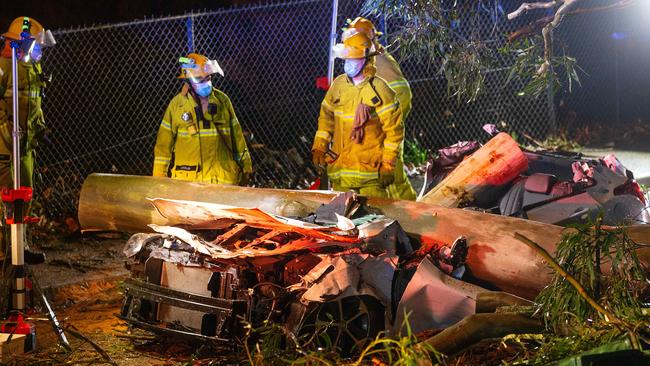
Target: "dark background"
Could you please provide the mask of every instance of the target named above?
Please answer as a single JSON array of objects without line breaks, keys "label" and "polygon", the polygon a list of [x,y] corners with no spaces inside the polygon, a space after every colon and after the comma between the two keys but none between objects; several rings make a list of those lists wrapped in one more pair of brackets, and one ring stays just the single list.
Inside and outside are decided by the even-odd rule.
[{"label": "dark background", "polygon": [[231,5],[239,5],[254,2],[250,0],[187,0],[179,1],[157,0],[101,0],[97,1],[87,0],[66,0],[62,1],[42,0],[5,0],[0,7],[0,29],[4,32],[12,20],[20,16],[29,16],[34,18],[46,28],[51,30],[106,23],[125,22],[146,17],[184,14],[191,11],[212,10],[221,8]]}]

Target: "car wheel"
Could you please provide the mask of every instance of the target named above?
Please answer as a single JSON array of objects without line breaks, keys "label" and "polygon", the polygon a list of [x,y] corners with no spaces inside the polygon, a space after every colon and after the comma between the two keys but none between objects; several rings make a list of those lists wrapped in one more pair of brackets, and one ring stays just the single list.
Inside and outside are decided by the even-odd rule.
[{"label": "car wheel", "polygon": [[322,304],[316,309],[313,325],[315,333],[319,335],[318,339],[319,347],[327,347],[338,350],[343,355],[350,355],[359,352],[384,329],[384,307],[375,297],[363,295],[342,297]]}]

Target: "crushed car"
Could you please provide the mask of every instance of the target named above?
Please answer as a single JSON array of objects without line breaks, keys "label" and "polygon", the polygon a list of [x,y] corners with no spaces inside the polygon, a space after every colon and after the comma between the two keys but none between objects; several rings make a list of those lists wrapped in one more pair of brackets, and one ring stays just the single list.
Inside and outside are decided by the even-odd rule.
[{"label": "crushed car", "polygon": [[[521,149],[526,165],[520,174],[515,175],[505,184],[484,189],[480,195],[469,196],[460,207],[507,216],[516,217],[562,226],[594,220],[597,216],[602,215],[604,223],[609,225],[632,224],[650,224],[650,212],[648,198],[635,179],[634,174],[629,170],[612,154],[599,158],[586,157],[579,153],[551,151],[536,151]],[[470,157],[480,149],[481,145],[475,141],[466,141],[438,150],[437,158],[428,163],[424,185],[420,193],[420,197],[426,196],[427,192],[438,189],[440,184],[444,184],[445,178],[452,174],[466,158]],[[451,187],[457,190],[464,187]]]},{"label": "crushed car", "polygon": [[288,218],[253,209],[201,202],[161,199],[151,199],[158,213],[176,224],[167,226],[149,225],[155,233],[136,233],[127,241],[124,251],[132,276],[124,283],[125,299],[119,316],[133,326],[163,335],[183,337],[210,342],[234,343],[243,338],[248,327],[256,328],[271,322],[295,334],[326,334],[332,345],[344,353],[358,350],[379,333],[400,334],[407,320],[413,332],[446,328],[475,313],[477,295],[487,290],[460,280],[464,275],[468,247],[465,238],[433,248],[423,246],[408,237],[396,221],[368,211],[353,192],[338,194],[331,203],[323,205],[307,217]]}]

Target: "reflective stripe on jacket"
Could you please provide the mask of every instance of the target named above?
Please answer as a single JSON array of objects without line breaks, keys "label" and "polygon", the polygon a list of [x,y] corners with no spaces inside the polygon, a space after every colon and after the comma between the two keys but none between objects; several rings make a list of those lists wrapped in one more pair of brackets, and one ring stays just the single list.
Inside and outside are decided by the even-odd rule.
[{"label": "reflective stripe on jacket", "polygon": [[[19,121],[21,130],[26,132],[22,149],[30,150],[36,147],[45,130],[45,124],[42,107],[42,91],[44,84],[39,76],[42,72],[40,63],[32,63],[18,62]],[[13,83],[12,76],[11,59],[5,58],[0,58],[0,68],[3,71],[0,77],[0,97],[0,126],[6,123],[10,125],[5,128],[0,127],[0,136],[4,142],[2,145],[8,146],[7,151],[2,147],[0,147],[0,154],[11,153],[12,140],[13,110]]]},{"label": "reflective stripe on jacket", "polygon": [[[181,93],[175,96],[170,103],[164,115],[159,128],[154,153],[153,176],[166,176],[173,154],[172,178],[185,180],[225,184],[236,184],[240,182],[242,172],[249,173],[253,170],[250,155],[239,123],[230,100],[227,95],[214,88],[209,98],[209,104],[216,105],[216,112],[212,114],[208,112],[204,112],[204,119],[207,120],[207,125],[197,117],[195,109],[197,105],[190,93]],[[233,139],[235,143],[235,150],[231,147]]]},{"label": "reflective stripe on jacket", "polygon": [[376,56],[376,75],[384,79],[392,89],[396,92],[402,111],[402,118],[405,122],[409,114],[412,106],[412,93],[409,83],[404,76],[396,60],[388,53],[386,51]]},{"label": "reflective stripe on jacket", "polygon": [[[406,120],[411,110],[412,104],[412,93],[409,83],[404,76],[396,60],[388,53],[385,51],[376,56],[376,75],[387,81],[388,85],[394,90],[400,103],[400,107],[402,112],[402,121],[406,127]],[[415,200],[416,194],[409,181],[402,167],[403,163],[401,157],[397,163],[395,182],[387,188],[389,198],[408,200]]]},{"label": "reflective stripe on jacket", "polygon": [[[338,155],[337,159],[328,165],[328,176],[333,183],[348,187],[360,187],[378,183],[378,171],[382,161],[395,164],[403,149],[403,127],[399,103],[394,92],[383,79],[375,76],[355,86],[345,74],[335,79],[322,102],[316,135],[313,148],[326,151],[331,141],[331,150]],[[360,144],[350,139],[356,109],[361,102],[371,107],[371,117],[364,127],[364,138]]]},{"label": "reflective stripe on jacket", "polygon": [[[42,72],[40,63],[32,63],[18,62],[17,68],[18,74],[18,86],[19,120],[20,128],[23,133],[21,137],[21,186],[33,186],[33,174],[36,149],[45,132],[45,122],[42,107],[42,90],[45,85],[40,76]],[[13,84],[11,59],[2,57],[0,61],[0,98],[0,186],[11,186],[13,179],[11,171],[11,164],[13,152]]]}]

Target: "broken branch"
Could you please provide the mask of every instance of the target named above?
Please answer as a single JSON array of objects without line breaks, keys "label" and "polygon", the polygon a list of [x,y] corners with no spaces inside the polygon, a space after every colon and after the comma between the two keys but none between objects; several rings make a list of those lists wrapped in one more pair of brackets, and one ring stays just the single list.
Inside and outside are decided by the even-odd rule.
[{"label": "broken branch", "polygon": [[532,3],[525,3],[521,4],[519,8],[513,12],[509,13],[507,17],[509,21],[518,17],[522,14],[530,10],[537,9],[546,9],[551,8],[559,4],[564,2],[564,0],[552,0],[554,1],[544,3],[540,2]]},{"label": "broken branch", "polygon": [[484,292],[478,294],[476,300],[476,313],[494,313],[499,307],[508,306],[531,306],[535,304],[528,300],[506,292],[494,291]]},{"label": "broken branch", "polygon": [[69,326],[64,330],[69,334],[88,343],[110,364],[114,366],[117,366],[117,364],[110,356],[107,352],[96,343],[86,336]]},{"label": "broken branch", "polygon": [[119,338],[123,338],[132,340],[136,340],[151,341],[156,340],[156,337],[152,335],[140,335],[124,333],[115,331],[114,335]]},{"label": "broken branch", "polygon": [[[507,41],[512,42],[515,40],[531,34],[536,33],[554,20],[554,16],[547,16],[542,18],[538,19],[515,31],[508,36]],[[586,8],[579,8],[566,13],[565,15],[571,15],[584,14],[603,11],[623,9],[633,4],[635,0],[622,0],[622,1],[612,4],[602,6]]]},{"label": "broken branch", "polygon": [[573,276],[563,269],[547,251],[539,245],[518,232],[514,233],[515,238],[527,245],[534,250],[545,259],[548,264],[560,275],[570,283],[576,290],[594,309],[600,313],[609,321],[616,324],[626,325],[612,313],[599,304],[588,294],[586,290]]},{"label": "broken branch", "polygon": [[432,346],[438,351],[447,355],[451,355],[459,352],[479,342],[484,339],[495,338],[500,338],[510,334],[521,334],[540,333],[543,329],[541,322],[526,315],[510,313],[492,314],[472,314],[461,321],[449,327],[432,337],[424,341]]}]

